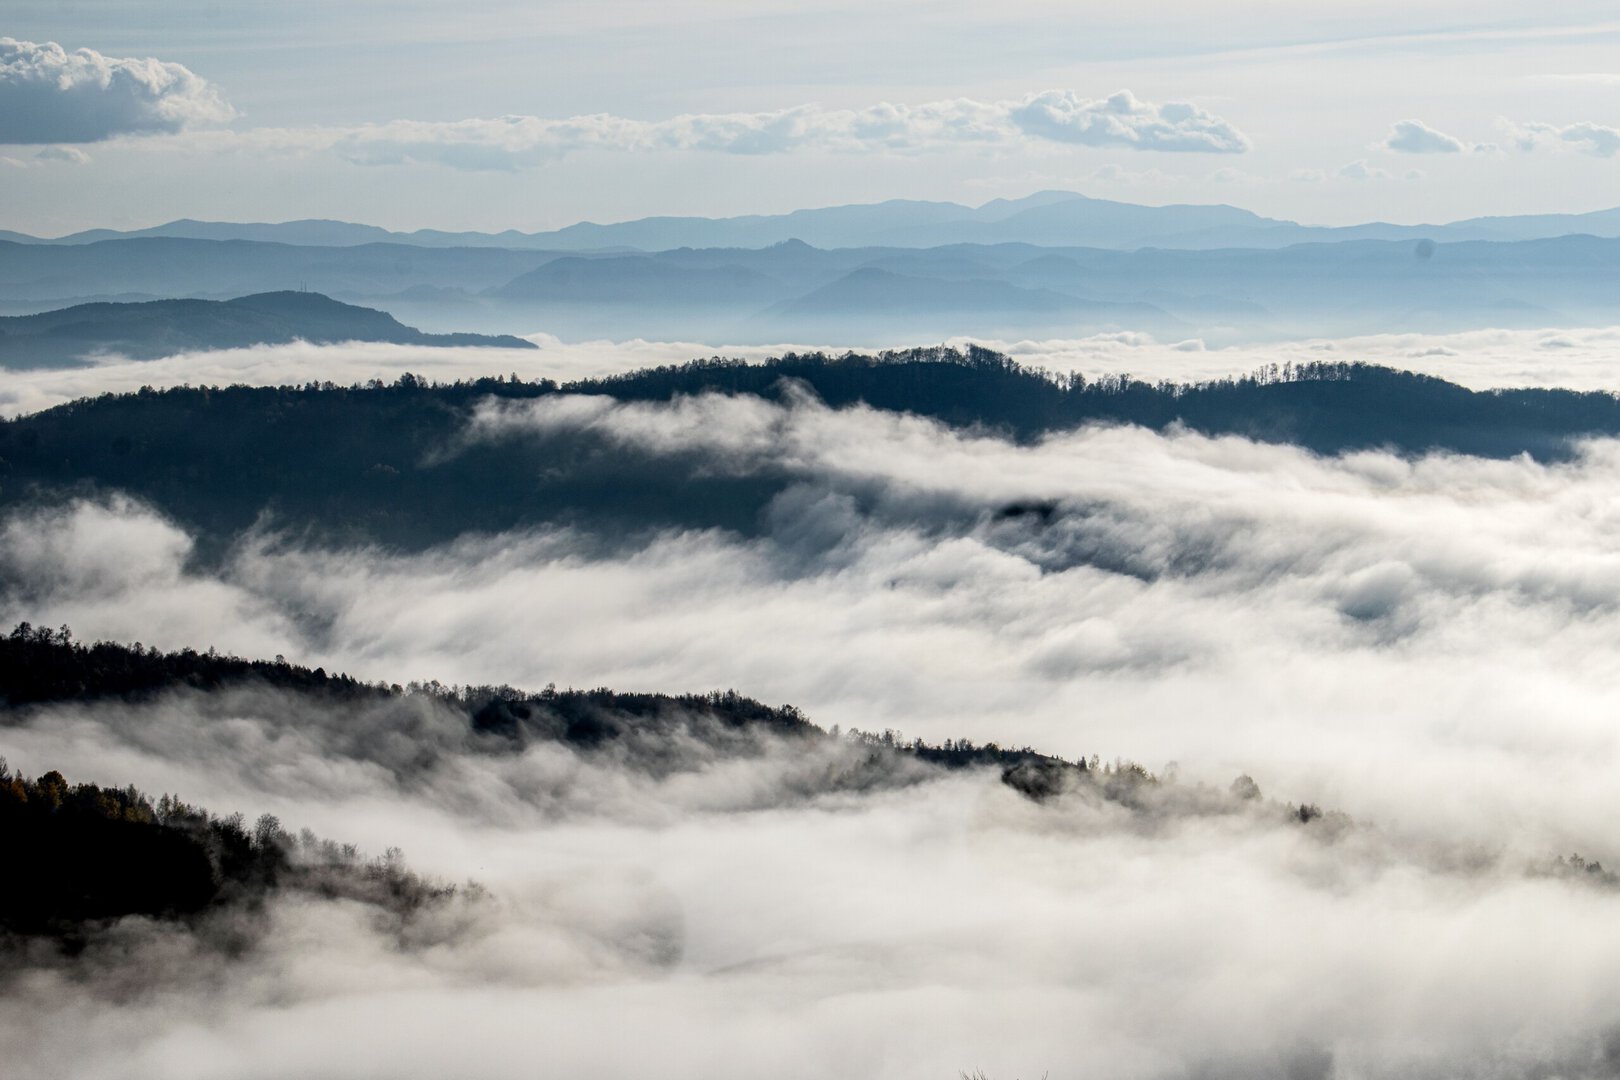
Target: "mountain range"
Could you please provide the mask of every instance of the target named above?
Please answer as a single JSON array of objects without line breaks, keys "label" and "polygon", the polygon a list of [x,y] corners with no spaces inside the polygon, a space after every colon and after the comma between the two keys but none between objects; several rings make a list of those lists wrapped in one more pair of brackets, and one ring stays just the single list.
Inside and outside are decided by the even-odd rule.
[{"label": "mountain range", "polygon": [[645,338],[731,344],[801,343],[875,344],[968,337],[1020,340],[1131,331],[1216,345],[1302,337],[1620,324],[1620,209],[1588,214],[1479,218],[1438,226],[1365,225],[1326,229],[1267,218],[1229,206],[1142,206],[1049,192],[973,207],[916,200],[808,210],[770,217],[652,218],[612,225],[580,224],[550,233],[398,233],[342,222],[306,221],[269,225],[181,222],[128,234],[97,230],[49,241],[0,237],[0,312],[22,316],[95,301],[226,300],[253,294],[306,290],[381,311],[430,332],[550,333],[564,340]]},{"label": "mountain range", "polygon": [[387,312],[405,323],[431,331],[548,332],[566,340],[647,338],[738,344],[795,341],[845,343],[987,338],[1064,337],[1130,330],[1175,340],[1197,336],[1209,343],[1385,332],[1448,332],[1473,328],[1604,325],[1620,322],[1620,239],[1570,236],[1544,240],[1456,242],[1364,240],[1271,249],[1121,250],[1017,244],[821,249],[795,240],[759,249],[715,248],[588,254],[489,248],[430,248],[394,243],[335,247],[151,237],[68,245],[0,244],[0,304],[20,315],[91,301],[134,301],[181,297],[222,301],[249,294],[304,289]]},{"label": "mountain range", "polygon": [[798,210],[789,213],[718,218],[661,216],[607,224],[583,222],[552,231],[459,232],[429,229],[401,232],[342,221],[312,219],[275,223],[240,223],[181,220],[138,230],[93,229],[48,239],[0,230],[0,239],[23,243],[74,245],[134,237],[269,241],[310,246],[350,246],[385,243],[432,247],[485,247],[553,251],[628,250],[657,251],[681,247],[761,247],[794,239],[819,247],[932,247],[961,243],[987,244],[1016,243],[1134,250],[1140,248],[1204,249],[1228,247],[1275,248],[1301,243],[1358,240],[1511,241],[1581,234],[1620,238],[1620,208],[1585,213],[1479,217],[1447,223],[1404,225],[1376,222],[1346,226],[1316,226],[1268,217],[1227,205],[1142,205],[1087,197],[1074,192],[1042,191],[1020,199],[997,199],[975,207],[949,202],[902,200]]}]

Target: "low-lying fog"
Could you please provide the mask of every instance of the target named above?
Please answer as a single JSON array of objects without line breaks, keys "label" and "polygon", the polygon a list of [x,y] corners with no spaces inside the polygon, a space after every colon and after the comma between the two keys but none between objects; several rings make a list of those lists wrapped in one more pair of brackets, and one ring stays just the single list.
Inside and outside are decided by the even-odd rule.
[{"label": "low-lying fog", "polygon": [[[1345,811],[1354,825],[1303,829],[1276,812],[1143,814],[1075,799],[1037,806],[984,773],[859,794],[772,798],[790,751],[652,780],[544,746],[507,759],[454,751],[430,775],[399,783],[362,739],[334,749],[346,719],[268,694],[178,695],[144,706],[53,707],[0,735],[12,767],[159,791],[380,849],[398,843],[416,870],[490,889],[429,941],[404,949],[343,905],[276,904],[264,947],[230,963],[145,926],[82,975],[29,975],[0,1009],[0,1058],[30,1076],[949,1077],[979,1067],[992,1077],[1620,1076],[1620,890],[1544,873],[1560,853],[1620,862],[1620,441],[1593,442],[1569,465],[1372,454],[1325,460],[1289,447],[1129,429],[1088,429],[1023,447],[885,413],[707,397],[658,406],[556,396],[480,412],[467,438],[504,440],[580,426],[650,451],[706,453],[716,470],[789,469],[763,538],[673,532],[626,553],[567,530],[475,537],[417,555],[311,548],[268,529],[213,571],[191,563],[186,533],[142,506],[115,498],[11,515],[0,527],[0,609],[79,636],[272,655],[372,679],[682,691],[730,687],[833,725],[1136,760],[1188,787],[1252,775],[1268,798]],[[1612,333],[1391,338],[1335,344],[1330,355],[1414,367],[1473,385],[1596,385]],[[12,411],[126,383],[349,380],[400,370],[401,350],[286,348],[5,377]],[[1103,340],[1011,349],[1047,367],[1198,378],[1311,355],[1323,343],[1239,353]],[[681,346],[548,347],[519,374],[570,377],[693,355]],[[431,368],[411,353],[407,367],[434,379],[495,371],[456,351]]]},{"label": "low-lying fog", "polygon": [[[391,382],[405,370],[437,382],[514,372],[526,379],[546,377],[564,382],[715,355],[759,360],[789,351],[846,351],[844,347],[794,345],[744,346],[638,340],[567,343],[542,333],[527,335],[542,351],[487,348],[444,348],[367,343],[321,346],[301,343],[185,354],[156,360],[134,361],[108,355],[87,366],[3,372],[0,376],[0,416],[15,416],[103,392],[131,392],[143,386],[302,384],[309,381],[347,384],[380,378]],[[1141,333],[1121,333],[1066,340],[1011,342],[961,338],[946,343],[958,347],[973,343],[1011,355],[1020,362],[1058,372],[1078,371],[1086,375],[1125,374],[1148,380],[1194,381],[1246,374],[1263,365],[1357,360],[1435,375],[1472,388],[1542,386],[1586,390],[1613,387],[1613,357],[1620,328],[1593,329],[1481,330],[1450,334],[1399,334],[1211,348],[1198,339],[1162,342]],[[849,346],[856,351],[916,345],[914,340],[875,346],[869,342]]]}]

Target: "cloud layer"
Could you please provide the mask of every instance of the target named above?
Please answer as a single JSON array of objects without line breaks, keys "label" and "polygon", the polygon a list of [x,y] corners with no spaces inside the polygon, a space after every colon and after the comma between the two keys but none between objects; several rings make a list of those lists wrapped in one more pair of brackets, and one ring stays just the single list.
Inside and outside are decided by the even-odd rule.
[{"label": "cloud layer", "polygon": [[[266,537],[210,572],[191,567],[189,538],[138,507],[99,503],[12,521],[5,534],[6,609],[45,624],[168,646],[211,643],[257,655],[279,654],[368,677],[695,690],[732,686],[774,702],[793,701],[821,722],[1032,744],[1071,756],[1100,750],[1221,773],[1245,768],[1307,796],[1369,808],[1398,793],[1429,792],[1427,814],[1448,822],[1447,798],[1487,823],[1517,816],[1589,848],[1607,835],[1579,825],[1586,804],[1613,802],[1598,773],[1572,761],[1558,790],[1509,782],[1526,709],[1536,717],[1538,755],[1584,747],[1595,770],[1615,752],[1605,719],[1614,705],[1604,644],[1619,618],[1611,444],[1600,444],[1570,467],[1438,458],[1412,463],[1374,453],[1326,462],[1291,448],[1128,429],[1084,431],[1025,448],[874,412],[703,397],[663,407],[558,396],[534,408],[485,412],[474,431],[495,440],[579,431],[715,473],[787,475],[757,541],[707,533],[671,533],[626,551],[565,530],[479,538],[413,556],[308,549]],[[1054,507],[1047,517],[1005,515],[1008,505]],[[1399,752],[1403,775],[1379,779],[1387,757]]]},{"label": "cloud layer", "polygon": [[759,155],[801,151],[917,153],[959,147],[1003,149],[1024,145],[1053,144],[1173,152],[1242,153],[1251,147],[1248,138],[1229,122],[1189,103],[1148,103],[1123,90],[1102,99],[1088,99],[1071,90],[1048,90],[1016,99],[985,102],[962,98],[913,105],[882,103],[856,109],[831,109],[812,104],[768,112],[683,115],[663,120],[641,120],[602,114],[553,119],[525,115],[443,122],[402,120],[343,129],[259,130],[241,137],[268,144],[334,150],[357,164],[393,164],[405,161],[430,162],[473,171],[538,166],[583,151],[637,152],[688,151]]},{"label": "cloud layer", "polygon": [[[267,951],[221,966],[163,935],[129,926],[102,982],[35,976],[0,1018],[0,1049],[34,1075],[265,1077],[290,1073],[444,1075],[475,1059],[482,1076],[532,1076],[537,1045],[558,1074],[692,1077],[857,1075],[899,1079],[981,1067],[994,1076],[1249,1077],[1602,1075],[1620,1005],[1614,893],[1536,872],[1559,852],[1615,859],[1615,635],[1620,632],[1620,443],[1597,443],[1571,465],[1366,454],[1323,460],[1287,447],[1124,429],[1083,431],[1027,446],[872,411],[706,397],[662,405],[565,398],[481,412],[473,434],[495,442],[575,430],[714,470],[792,474],[759,539],[679,531],[613,550],[568,529],[480,537],[410,556],[261,536],[212,568],[195,564],[184,532],[139,506],[106,499],[11,516],[0,535],[2,606],[32,621],[162,645],[211,644],[384,678],[742,691],[806,707],[816,721],[1180,763],[1183,788],[1251,773],[1268,796],[1348,810],[1358,825],[1318,834],[1256,814],[1139,815],[1082,800],[1037,808],[981,774],[859,796],[763,800],[794,761],[720,762],[654,784],[542,745],[503,759],[457,752],[426,714],[402,747],[368,736],[376,719],[249,694],[50,710],[0,736],[14,766],[160,790],[380,848],[402,842],[413,867],[490,886],[494,906],[432,948],[401,951],[343,906],[275,905]],[[438,764],[403,784],[385,762],[428,745]]]},{"label": "cloud layer", "polygon": [[88,48],[69,53],[56,43],[36,43],[0,37],[0,144],[90,143],[124,135],[171,134],[191,126],[226,121],[235,113],[215,88],[182,65],[152,59],[110,58]]},{"label": "cloud layer", "polygon": [[[411,347],[385,344],[308,345],[303,343],[184,354],[144,362],[105,357],[95,366],[11,371],[0,385],[0,416],[24,415],[86,396],[185,385],[301,385],[309,382],[364,383],[376,378],[391,382],[406,370],[433,381],[479,378],[495,371],[567,382],[717,355],[755,361],[789,352],[816,349],[874,351],[873,343],[791,343],[740,346],[710,343],[651,341],[565,343],[549,335],[535,334],[540,351]],[[1151,380],[1196,381],[1246,374],[1268,364],[1305,364],[1325,360],[1364,361],[1431,374],[1476,389],[1536,386],[1600,391],[1613,388],[1613,354],[1620,328],[1561,330],[1483,330],[1452,334],[1396,334],[1213,348],[1200,339],[1161,341],[1142,333],[1113,333],[1073,339],[1005,341],[959,338],[947,341],[951,346],[983,345],[1035,367],[1087,376],[1123,374]]]},{"label": "cloud layer", "polygon": [[1562,126],[1538,122],[1520,123],[1505,120],[1503,124],[1519,149],[1525,151],[1562,147],[1598,157],[1609,158],[1620,154],[1620,129],[1587,121]]}]

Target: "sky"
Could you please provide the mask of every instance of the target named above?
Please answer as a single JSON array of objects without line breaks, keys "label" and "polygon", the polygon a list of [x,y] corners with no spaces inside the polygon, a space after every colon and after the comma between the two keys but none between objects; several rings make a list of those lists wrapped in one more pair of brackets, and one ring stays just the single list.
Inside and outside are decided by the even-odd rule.
[{"label": "sky", "polygon": [[0,227],[49,236],[88,227],[141,227],[180,217],[226,220],[348,219],[397,228],[534,230],[660,214],[731,215],[907,197],[972,203],[1057,188],[1140,203],[1224,202],[1307,223],[1443,221],[1484,214],[1584,211],[1612,206],[1620,154],[1620,24],[1611,5],[1585,0],[1533,7],[1511,0],[1381,0],[1352,4],[1161,0],[1127,6],[1097,2],[803,2],[765,6],[735,0],[445,4],[368,0],[237,5],[185,1],[12,2],[0,34]]}]

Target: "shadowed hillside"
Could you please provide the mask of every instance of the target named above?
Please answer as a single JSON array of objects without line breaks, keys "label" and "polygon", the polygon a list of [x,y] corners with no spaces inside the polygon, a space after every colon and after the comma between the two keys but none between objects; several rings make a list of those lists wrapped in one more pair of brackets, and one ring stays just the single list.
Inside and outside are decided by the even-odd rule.
[{"label": "shadowed hillside", "polygon": [[342,303],[317,293],[286,291],[246,296],[227,301],[182,299],[127,303],[91,303],[32,315],[0,317],[0,367],[23,368],[70,363],[98,353],[114,353],[143,360],[185,351],[286,343],[298,340],[319,343],[358,341],[434,346],[490,346],[531,349],[537,346],[519,337],[472,334],[428,334],[402,324],[385,312]]},{"label": "shadowed hillside", "polygon": [[1620,401],[1610,394],[1546,390],[1476,392],[1431,377],[1354,364],[1320,364],[1195,385],[1052,377],[989,351],[930,349],[871,356],[788,355],[764,364],[708,360],[570,385],[492,379],[434,387],[412,376],[362,387],[182,388],[87,399],[0,424],[0,506],[120,491],[152,503],[219,549],[270,512],[273,524],[339,543],[379,541],[409,548],[532,524],[578,524],[620,537],[665,527],[719,527],[752,534],[765,507],[793,480],[770,460],[745,470],[715,468],[702,447],[656,449],[625,443],[589,425],[537,428],[520,437],[465,438],[474,410],[483,403],[535,400],[566,392],[632,401],[660,401],[707,392],[800,401],[805,389],[833,408],[860,403],[1027,441],[1089,424],[1133,424],[1159,430],[1178,424],[1198,432],[1293,444],[1324,454],[1383,448],[1410,455],[1439,450],[1493,457],[1567,458],[1580,436],[1620,434]]}]

